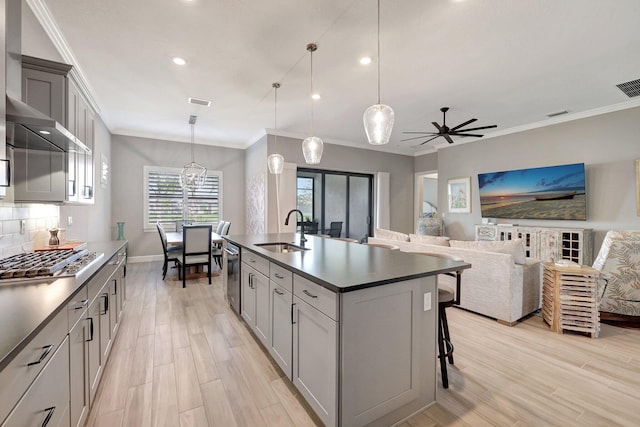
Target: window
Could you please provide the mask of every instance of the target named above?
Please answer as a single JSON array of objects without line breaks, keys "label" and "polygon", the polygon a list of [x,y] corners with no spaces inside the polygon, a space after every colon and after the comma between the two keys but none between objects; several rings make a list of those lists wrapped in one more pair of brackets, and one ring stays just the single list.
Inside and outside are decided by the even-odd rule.
[{"label": "window", "polygon": [[296,197],[297,195],[297,207],[302,213],[305,219],[311,220],[314,218],[313,201],[314,182],[313,178],[305,177],[298,177],[297,180]]},{"label": "window", "polygon": [[168,168],[149,166],[144,166],[145,192],[145,230],[155,230],[155,223],[159,221],[165,223],[169,223],[179,220],[186,219],[193,222],[216,224],[220,220],[222,213],[222,171],[207,171],[207,176],[203,187],[193,192],[186,191],[181,188],[179,177],[181,168]]}]

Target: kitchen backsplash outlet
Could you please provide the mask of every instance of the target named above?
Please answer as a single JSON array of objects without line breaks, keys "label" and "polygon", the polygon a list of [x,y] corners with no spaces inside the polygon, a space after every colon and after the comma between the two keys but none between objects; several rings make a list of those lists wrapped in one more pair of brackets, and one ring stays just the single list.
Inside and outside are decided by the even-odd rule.
[{"label": "kitchen backsplash outlet", "polygon": [[2,258],[19,253],[32,251],[34,247],[46,245],[49,236],[48,229],[56,227],[59,227],[59,207],[55,205],[33,204],[22,204],[0,203],[0,256]]}]

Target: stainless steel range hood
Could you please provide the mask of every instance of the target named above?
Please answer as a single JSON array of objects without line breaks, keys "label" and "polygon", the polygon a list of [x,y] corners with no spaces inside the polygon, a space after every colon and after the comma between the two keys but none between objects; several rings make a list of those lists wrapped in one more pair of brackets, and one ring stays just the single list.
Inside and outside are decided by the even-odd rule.
[{"label": "stainless steel range hood", "polygon": [[17,148],[26,148],[50,151],[77,152],[82,152],[91,153],[91,150],[80,141],[69,131],[58,122],[25,103],[6,94],[6,115],[7,125],[19,126],[30,132],[24,132],[17,129],[12,130],[8,128],[7,137],[7,143]]}]

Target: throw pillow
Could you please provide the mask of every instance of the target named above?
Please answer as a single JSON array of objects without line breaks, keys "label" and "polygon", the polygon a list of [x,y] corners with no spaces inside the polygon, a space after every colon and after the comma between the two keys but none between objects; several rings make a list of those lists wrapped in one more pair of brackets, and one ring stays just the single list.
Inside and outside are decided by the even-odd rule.
[{"label": "throw pillow", "polygon": [[464,241],[450,240],[449,242],[451,247],[453,247],[490,252],[503,253],[512,255],[516,264],[525,264],[526,258],[524,247],[522,243],[522,239],[513,239],[515,240],[495,241]]},{"label": "throw pillow", "polygon": [[409,234],[409,241],[411,242],[427,244],[441,246],[450,246],[449,241],[449,237],[439,236],[422,235],[414,234]]},{"label": "throw pillow", "polygon": [[409,242],[409,235],[407,234],[390,230],[375,228],[374,233],[374,237],[378,238],[385,239],[395,240]]}]

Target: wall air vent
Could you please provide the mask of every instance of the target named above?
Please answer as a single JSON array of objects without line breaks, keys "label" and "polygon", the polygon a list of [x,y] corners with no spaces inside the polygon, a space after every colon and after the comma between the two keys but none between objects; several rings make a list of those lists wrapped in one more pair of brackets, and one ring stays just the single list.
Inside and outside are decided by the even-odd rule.
[{"label": "wall air vent", "polygon": [[629,97],[635,97],[640,96],[640,78],[635,80],[615,85],[619,88],[619,89]]},{"label": "wall air vent", "polygon": [[562,110],[564,111],[560,111],[552,113],[547,114],[547,117],[551,118],[554,117],[561,115],[568,114],[568,111],[566,110]]},{"label": "wall air vent", "polygon": [[188,97],[188,102],[192,104],[200,105],[208,107],[210,107],[211,103],[211,101],[197,98],[194,98],[190,97],[189,99]]}]

